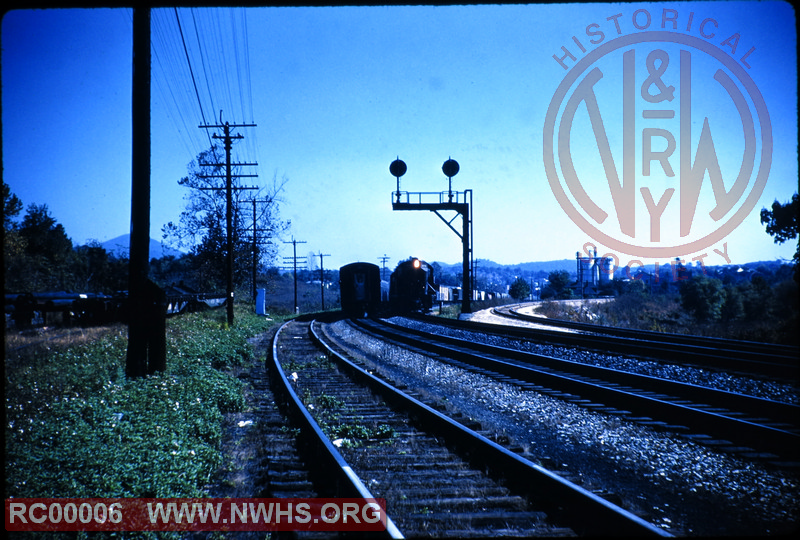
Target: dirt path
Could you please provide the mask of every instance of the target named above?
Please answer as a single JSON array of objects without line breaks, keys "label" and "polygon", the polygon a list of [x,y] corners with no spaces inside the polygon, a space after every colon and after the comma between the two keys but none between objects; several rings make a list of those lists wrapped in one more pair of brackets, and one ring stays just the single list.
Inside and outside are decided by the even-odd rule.
[{"label": "dirt path", "polygon": [[269,462],[263,458],[264,449],[270,445],[266,425],[273,411],[274,403],[264,403],[264,386],[268,386],[264,360],[266,352],[275,331],[274,329],[251,340],[254,350],[253,360],[248,364],[238,369],[234,375],[245,383],[244,392],[246,406],[244,412],[230,413],[224,416],[221,449],[223,456],[223,464],[212,479],[213,483],[208,486],[210,497],[237,497],[246,498],[267,496]]}]

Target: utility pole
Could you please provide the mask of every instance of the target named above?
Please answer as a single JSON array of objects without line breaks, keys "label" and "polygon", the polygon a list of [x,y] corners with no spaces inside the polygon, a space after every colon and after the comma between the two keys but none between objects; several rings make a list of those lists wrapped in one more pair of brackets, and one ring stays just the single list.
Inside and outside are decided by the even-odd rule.
[{"label": "utility pole", "polygon": [[256,203],[267,203],[271,201],[267,200],[260,200],[252,199],[251,202],[253,206],[253,233],[252,246],[253,256],[252,279],[252,291],[253,299],[256,300],[256,282],[257,274],[258,252],[257,232],[270,232],[272,229],[258,229],[257,224]]},{"label": "utility pole", "polygon": [[326,256],[330,256],[330,254],[323,254],[320,252],[317,254],[320,258],[320,267],[321,289],[321,308],[323,312],[325,310],[324,297],[324,279],[323,258]]},{"label": "utility pole", "polygon": [[[213,133],[211,138],[223,140],[226,155],[225,168],[225,175],[215,175],[199,176],[203,178],[225,178],[226,204],[227,248],[226,258],[227,274],[226,292],[227,318],[228,324],[232,325],[234,321],[233,301],[234,297],[233,278],[233,198],[232,194],[234,189],[258,189],[254,187],[233,187],[232,182],[233,177],[257,177],[257,175],[232,175],[232,166],[257,166],[257,163],[231,163],[232,140],[245,138],[240,134],[231,135],[231,128],[242,127],[256,127],[256,124],[231,124],[227,122],[222,124],[220,111],[220,124],[214,125],[200,125],[200,129],[223,129],[223,136]],[[201,162],[200,166],[222,166],[222,164],[215,163],[207,164]],[[213,190],[220,190],[224,188],[203,188]]]},{"label": "utility pole", "polygon": [[382,280],[386,281],[386,262],[391,258],[385,255],[377,258],[382,261],[382,272],[381,277],[382,275]]},{"label": "utility pole", "polygon": [[[293,263],[294,281],[294,308],[295,314],[299,313],[298,307],[297,292],[297,259],[296,246],[299,242],[300,244],[307,243],[304,241],[298,241],[293,238],[291,242],[283,242],[286,244],[293,243],[293,257],[291,258]],[[287,258],[284,258],[285,263]]]},{"label": "utility pole", "polygon": [[146,321],[143,316],[142,299],[148,272],[149,248],[150,170],[150,10],[146,8],[135,8],[133,12],[133,35],[132,152],[131,214],[128,306],[129,334],[126,365],[126,375],[130,378],[146,376],[147,372],[147,338]]},{"label": "utility pole", "polygon": [[126,376],[131,379],[166,370],[166,308],[163,293],[157,286],[148,280],[149,269],[151,141],[150,133],[151,49],[150,8],[134,8],[133,13],[132,143],[131,213],[129,275],[127,313],[129,331],[126,361]]}]

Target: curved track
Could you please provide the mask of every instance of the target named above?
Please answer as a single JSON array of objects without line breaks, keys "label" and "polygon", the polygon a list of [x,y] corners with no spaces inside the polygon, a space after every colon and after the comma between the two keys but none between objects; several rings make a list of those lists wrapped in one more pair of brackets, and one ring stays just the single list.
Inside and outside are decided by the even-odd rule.
[{"label": "curved track", "polygon": [[[634,515],[522,458],[363,369],[327,344],[313,324],[296,321],[285,324],[276,334],[272,350],[271,368],[280,379],[282,394],[293,401],[294,416],[302,419],[303,439],[313,446],[324,449],[327,475],[337,478],[338,489],[342,489],[345,477],[355,482],[364,497],[365,484],[358,477],[369,483],[369,491],[387,499],[387,512],[396,526],[393,536],[403,533],[415,536],[432,534],[546,536],[579,534],[648,535],[669,536],[662,531]],[[360,429],[349,428],[342,437],[342,429],[356,420],[362,424]],[[358,438],[358,444],[346,444],[350,437]],[[329,439],[337,436],[338,449]]]},{"label": "curved track", "polygon": [[[296,391],[296,385],[286,375],[279,359],[286,357],[299,358],[311,357],[312,361],[319,356],[319,352],[314,345],[305,341],[302,333],[289,335],[295,328],[292,324],[301,324],[289,321],[281,326],[273,337],[270,358],[267,359],[267,367],[272,376],[274,391],[282,406],[300,431],[303,451],[309,462],[314,464],[315,486],[325,486],[317,491],[329,496],[371,499],[375,498],[346,462],[331,441],[324,433],[305,406]],[[390,518],[387,522],[386,535],[392,538],[403,538]]]},{"label": "curved track", "polygon": [[556,358],[418,331],[381,321],[358,320],[355,324],[374,335],[440,355],[442,359],[468,369],[477,370],[526,388],[548,393],[593,409],[620,415],[637,422],[680,432],[697,441],[751,458],[764,459],[783,464],[799,461],[800,437],[800,407],[744,395],[573,362]]}]

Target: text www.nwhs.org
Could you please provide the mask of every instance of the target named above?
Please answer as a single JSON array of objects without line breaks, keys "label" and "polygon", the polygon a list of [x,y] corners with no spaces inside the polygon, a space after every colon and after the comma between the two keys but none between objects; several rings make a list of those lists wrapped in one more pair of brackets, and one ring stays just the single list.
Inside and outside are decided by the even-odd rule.
[{"label": "text www.nwhs.org", "polygon": [[197,502],[185,503],[147,504],[150,523],[194,523],[196,518],[199,523],[230,524],[240,523],[287,524],[297,523],[302,524],[323,522],[327,524],[358,524],[367,523],[372,524],[380,522],[382,509],[378,503],[361,504],[354,502],[326,502],[319,507],[319,511],[312,513],[311,503],[303,502],[295,504],[289,503],[230,503],[228,517],[223,517],[223,503],[204,503]]}]

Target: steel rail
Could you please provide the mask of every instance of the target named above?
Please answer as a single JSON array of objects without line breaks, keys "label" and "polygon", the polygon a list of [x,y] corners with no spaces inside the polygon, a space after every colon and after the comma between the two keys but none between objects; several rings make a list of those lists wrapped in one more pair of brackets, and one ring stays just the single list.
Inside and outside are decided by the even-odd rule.
[{"label": "steel rail", "polygon": [[709,344],[726,348],[732,348],[756,352],[765,352],[766,349],[781,356],[794,357],[798,351],[798,346],[779,344],[769,344],[755,341],[741,340],[686,334],[676,334],[647,330],[596,325],[596,324],[543,317],[539,317],[520,312],[521,308],[532,304],[509,304],[492,308],[492,312],[502,317],[512,318],[547,325],[574,329],[583,331],[627,337],[641,338],[645,335],[654,339],[674,338],[683,343]]},{"label": "steel rail", "polygon": [[[674,427],[683,426],[693,431],[744,444],[751,448],[793,460],[800,459],[800,434],[794,432],[734,416],[724,415],[725,411],[704,409],[683,400],[710,402],[713,406],[727,409],[731,402],[748,409],[751,416],[757,416],[769,411],[772,422],[796,424],[800,407],[662,379],[613,370],[516,350],[422,332],[381,321],[358,320],[354,322],[357,326],[385,339],[389,339],[449,358],[455,359],[533,385],[543,385],[590,399],[595,402],[624,411],[637,410],[658,421],[662,421]],[[653,391],[662,394],[666,389],[679,394],[677,401],[674,396],[653,395]]]},{"label": "steel rail", "polygon": [[661,335],[660,341],[593,334],[568,333],[555,330],[538,329],[450,319],[445,319],[429,316],[414,316],[414,318],[428,323],[487,333],[513,336],[533,341],[580,347],[587,349],[633,355],[684,365],[697,365],[722,370],[786,379],[800,380],[800,361],[784,356],[749,353],[742,353],[734,349],[717,349],[711,342],[704,346],[680,343],[677,337],[673,340],[672,335]]},{"label": "steel rail", "polygon": [[[674,397],[702,402],[704,404],[743,412],[755,417],[767,415],[775,422],[790,424],[797,424],[800,417],[800,406],[732,392],[640,374],[622,371],[493,345],[485,345],[480,343],[447,336],[438,336],[426,332],[384,322],[387,327],[393,328],[425,338],[434,337],[439,341],[458,347],[468,347],[472,350],[495,354],[527,364],[533,363],[542,366],[600,380],[628,386],[651,392],[667,393]],[[456,325],[460,330],[474,331],[469,325]],[[453,327],[449,323],[444,326]]]},{"label": "steel rail", "polygon": [[564,522],[580,535],[649,536],[671,537],[671,535],[630,512],[611,503],[514,453],[405,393],[365,370],[340,354],[322,339],[312,323],[312,335],[319,345],[325,349],[330,359],[335,360],[341,369],[354,379],[381,395],[386,402],[409,412],[419,423],[422,428],[441,437],[458,452],[505,479],[507,485],[518,492],[524,493],[532,500],[551,508],[563,516]]},{"label": "steel rail", "polygon": [[[297,423],[304,436],[304,440],[308,446],[308,452],[314,457],[312,461],[319,471],[333,479],[337,496],[371,499],[375,498],[347,463],[305,407],[291,385],[280,363],[278,353],[278,337],[291,320],[282,324],[273,336],[271,351],[271,360],[267,359],[267,369],[273,376],[276,396],[280,397],[282,404]],[[387,515],[385,535],[396,539],[403,538],[402,534]]]},{"label": "steel rail", "polygon": [[726,351],[741,358],[769,359],[776,362],[784,362],[796,365],[800,351],[797,346],[778,344],[772,344],[743,340],[739,340],[684,334],[678,334],[626,328],[611,327],[566,320],[532,316],[519,311],[522,303],[492,308],[492,313],[502,317],[549,326],[572,329],[589,333],[672,344],[678,344]]}]

